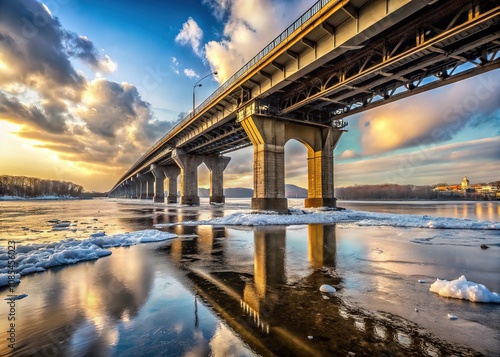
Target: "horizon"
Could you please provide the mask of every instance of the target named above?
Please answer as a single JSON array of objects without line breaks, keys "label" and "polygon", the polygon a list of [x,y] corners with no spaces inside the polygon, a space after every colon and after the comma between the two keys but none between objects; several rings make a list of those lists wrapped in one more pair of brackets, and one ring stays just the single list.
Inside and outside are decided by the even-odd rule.
[{"label": "horizon", "polygon": [[[139,7],[132,1],[75,0],[62,4],[32,0],[0,1],[4,9],[0,15],[0,35],[12,41],[0,41],[0,146],[1,174],[67,181],[82,185],[87,192],[108,192],[128,168],[148,149],[191,110],[192,85],[207,73],[218,71],[217,78],[206,78],[196,92],[196,104],[200,103],[284,29],[317,1],[309,0],[260,0],[250,3],[240,0],[224,2],[209,0],[162,4],[147,1]],[[500,69],[345,118],[349,124],[335,151],[335,188],[369,184],[432,185],[441,182],[453,182],[465,172],[475,172],[474,182],[486,183],[498,180],[498,164],[500,156]],[[224,174],[225,188],[253,187],[253,148],[249,147],[229,154],[232,159]],[[306,147],[292,139],[285,147],[286,183],[297,185],[307,181]],[[198,168],[200,189],[208,187],[209,172],[204,164]]]}]

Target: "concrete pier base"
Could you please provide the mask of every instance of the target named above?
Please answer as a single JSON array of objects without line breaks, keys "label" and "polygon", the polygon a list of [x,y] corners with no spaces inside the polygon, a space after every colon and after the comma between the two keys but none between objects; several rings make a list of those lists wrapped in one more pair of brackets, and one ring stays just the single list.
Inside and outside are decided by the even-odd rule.
[{"label": "concrete pier base", "polygon": [[318,207],[326,207],[335,208],[337,199],[335,198],[309,198],[305,199],[304,204],[305,208]]},{"label": "concrete pier base", "polygon": [[253,197],[251,203],[252,209],[258,210],[262,210],[275,211],[282,213],[288,213],[288,202],[286,198],[257,198]]},{"label": "concrete pier base", "polygon": [[186,196],[181,196],[181,198],[180,203],[186,205],[194,206],[198,206],[200,204],[200,200],[198,195],[184,195]]},{"label": "concrete pier base", "polygon": [[209,201],[210,203],[221,204],[225,203],[225,196],[210,196]]},{"label": "concrete pier base", "polygon": [[177,195],[168,195],[167,198],[167,203],[170,204],[177,203]]}]

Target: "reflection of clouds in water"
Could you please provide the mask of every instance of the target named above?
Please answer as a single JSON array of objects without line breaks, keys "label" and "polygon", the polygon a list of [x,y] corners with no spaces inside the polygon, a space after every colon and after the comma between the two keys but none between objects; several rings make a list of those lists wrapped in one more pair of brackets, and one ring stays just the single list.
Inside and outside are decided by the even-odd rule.
[{"label": "reflection of clouds in water", "polygon": [[118,344],[120,337],[118,329],[114,324],[101,317],[95,317],[85,322],[78,327],[71,337],[69,341],[70,346],[69,349],[71,356],[84,356],[95,351],[96,345],[104,345],[104,348],[100,351],[107,350],[109,352],[112,347]]},{"label": "reflection of clouds in water", "polygon": [[[191,350],[186,352],[183,357],[200,357],[209,355],[209,353],[210,352],[207,345],[206,340],[203,334],[200,330],[196,330],[195,332],[194,330],[194,346]],[[211,356],[215,356],[212,354],[210,354]]]},{"label": "reflection of clouds in water", "polygon": [[184,327],[184,326],[183,322],[181,322],[177,323],[177,324],[173,326],[172,330],[176,332],[178,334],[179,334],[183,331]]},{"label": "reflection of clouds in water", "polygon": [[243,345],[241,340],[236,337],[232,331],[227,328],[224,324],[220,323],[219,324],[216,331],[211,341],[210,340],[210,345],[212,352],[211,356],[215,357],[238,356],[244,356],[255,355]]}]

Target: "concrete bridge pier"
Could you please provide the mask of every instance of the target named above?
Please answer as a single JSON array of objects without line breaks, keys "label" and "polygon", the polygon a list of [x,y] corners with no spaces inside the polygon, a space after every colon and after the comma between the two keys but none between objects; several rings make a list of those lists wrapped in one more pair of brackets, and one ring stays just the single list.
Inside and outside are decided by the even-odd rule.
[{"label": "concrete bridge pier", "polygon": [[223,173],[231,159],[230,157],[218,156],[206,156],[204,159],[204,163],[208,168],[210,172],[210,203],[225,203],[225,198],[223,190]]},{"label": "concrete bridge pier", "polygon": [[126,181],[125,185],[127,193],[127,197],[130,198],[136,197],[135,196],[136,186],[134,182],[130,179]]},{"label": "concrete bridge pier", "polygon": [[314,140],[308,146],[308,197],[305,201],[305,207],[336,207],[336,199],[334,196],[334,158],[333,151],[343,131],[331,128],[314,128]]},{"label": "concrete bridge pier", "polygon": [[134,178],[132,179],[135,179],[137,186],[137,197],[138,199],[142,199],[146,198],[146,183],[143,176],[139,174],[136,174],[138,175]]},{"label": "concrete bridge pier", "polygon": [[193,206],[197,206],[200,202],[198,194],[198,176],[197,172],[198,167],[204,159],[200,156],[184,154],[181,150],[176,149],[172,155],[174,160],[180,168],[181,190],[181,199],[179,203]]},{"label": "concrete bridge pier", "polygon": [[168,188],[167,203],[177,203],[177,177],[179,176],[180,172],[180,168],[177,166],[171,165],[173,166],[168,166],[160,167],[166,177],[167,177],[168,181]]},{"label": "concrete bridge pier", "polygon": [[155,179],[152,173],[144,174],[147,185],[146,192],[146,198],[149,199],[153,199],[154,195],[154,191]]},{"label": "concrete bridge pier", "polygon": [[287,199],[285,197],[285,179],[284,146],[288,140],[295,139],[304,144],[308,150],[308,197],[305,201],[305,207],[336,207],[336,200],[334,196],[334,172],[333,151],[343,131],[325,125],[313,124],[302,124],[268,116],[251,115],[239,121],[252,142],[254,149],[254,196],[252,200],[252,208],[260,210],[271,210],[285,213],[288,209]]},{"label": "concrete bridge pier", "polygon": [[154,189],[153,202],[158,203],[164,203],[165,201],[164,184],[165,176],[163,170],[162,170],[155,164],[151,164],[150,169],[154,177]]},{"label": "concrete bridge pier", "polygon": [[269,210],[283,212],[288,211],[288,204],[285,195],[284,153],[285,137],[285,125],[283,121],[277,121],[272,118],[255,115],[251,115],[240,122],[249,137],[254,147],[254,195],[252,199],[252,208],[259,210]]}]

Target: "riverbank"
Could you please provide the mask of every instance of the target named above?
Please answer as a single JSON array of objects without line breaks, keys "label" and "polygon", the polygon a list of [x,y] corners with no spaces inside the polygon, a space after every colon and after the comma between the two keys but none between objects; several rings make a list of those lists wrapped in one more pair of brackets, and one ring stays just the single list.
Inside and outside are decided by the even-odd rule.
[{"label": "riverbank", "polygon": [[38,201],[51,200],[49,201],[56,200],[73,200],[92,199],[92,197],[88,197],[84,196],[80,197],[66,196],[58,196],[48,195],[46,196],[31,197],[9,196],[0,196],[0,201]]}]

